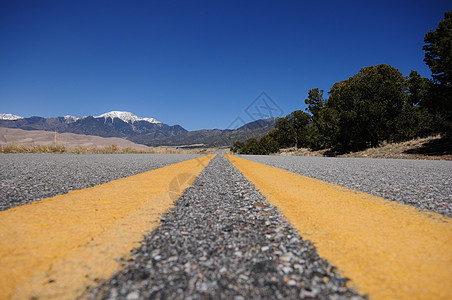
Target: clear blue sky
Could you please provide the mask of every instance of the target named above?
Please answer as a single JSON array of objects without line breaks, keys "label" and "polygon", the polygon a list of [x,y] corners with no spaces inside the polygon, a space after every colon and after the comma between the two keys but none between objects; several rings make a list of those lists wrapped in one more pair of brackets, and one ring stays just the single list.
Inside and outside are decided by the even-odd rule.
[{"label": "clear blue sky", "polygon": [[406,76],[413,69],[428,78],[431,74],[424,62],[423,39],[428,30],[435,29],[445,12],[452,9],[452,2],[431,0],[391,1],[219,1],[212,0],[198,1],[98,1],[92,0],[56,1],[0,0],[0,113],[11,113],[26,117],[36,115],[46,117],[69,115],[79,116],[98,115],[111,110],[129,111],[143,117],[153,117],[167,124],[179,124],[189,130],[208,128],[225,128],[238,117],[246,121],[251,121],[244,111],[262,91],[266,91],[285,113],[305,108],[304,100],[309,89],[317,87],[327,92],[333,84],[357,73],[361,67],[385,63],[394,66]]}]

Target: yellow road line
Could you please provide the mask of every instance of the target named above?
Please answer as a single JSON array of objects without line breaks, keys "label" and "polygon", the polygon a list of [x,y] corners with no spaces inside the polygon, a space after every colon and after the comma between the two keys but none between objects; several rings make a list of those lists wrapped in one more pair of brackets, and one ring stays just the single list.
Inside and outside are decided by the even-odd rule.
[{"label": "yellow road line", "polygon": [[314,242],[320,255],[339,268],[343,275],[352,280],[352,286],[362,293],[368,294],[371,299],[452,299],[452,224],[451,219],[434,213],[422,212],[412,207],[385,200],[381,198],[296,174],[277,168],[268,166],[233,156],[228,156],[229,160],[266,196],[269,202],[279,207],[301,236]]},{"label": "yellow road line", "polygon": [[161,216],[171,206],[173,202],[194,180],[207,165],[214,155],[209,155],[168,166],[101,185],[47,199],[27,205],[0,212],[0,299],[17,299],[44,298],[73,299],[84,291],[87,286],[97,285],[103,278],[107,278],[120,268],[119,257],[127,257],[131,249],[137,246],[145,233],[151,231],[157,226]]}]

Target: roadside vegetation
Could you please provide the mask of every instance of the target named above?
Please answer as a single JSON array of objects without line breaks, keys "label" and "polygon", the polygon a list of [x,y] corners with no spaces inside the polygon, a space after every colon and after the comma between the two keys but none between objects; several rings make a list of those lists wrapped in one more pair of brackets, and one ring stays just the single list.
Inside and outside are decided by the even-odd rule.
[{"label": "roadside vegetation", "polygon": [[283,148],[305,148],[311,151],[322,151],[327,155],[334,156],[352,152],[362,151],[369,148],[378,148],[381,144],[397,143],[439,134],[447,140],[452,134],[452,51],[452,11],[445,13],[445,18],[439,24],[436,30],[427,32],[424,39],[425,62],[432,72],[432,79],[423,78],[418,72],[412,70],[406,78],[394,67],[384,64],[362,68],[358,73],[348,79],[335,83],[328,93],[328,97],[324,98],[324,91],[314,88],[308,91],[306,112],[299,110],[293,112],[277,121],[274,129],[259,140],[252,138],[244,142],[236,141],[230,151],[242,154],[264,154],[276,153]]},{"label": "roadside vegetation", "polygon": [[368,148],[364,150],[340,154],[332,154],[329,149],[314,150],[306,148],[283,148],[275,155],[288,156],[306,156],[323,157],[327,156],[365,158],[384,158],[407,159],[440,160],[452,160],[452,138],[438,135],[421,138],[416,138],[408,141],[391,143],[383,142],[380,146]]},{"label": "roadside vegetation", "polygon": [[84,154],[204,154],[212,152],[215,149],[180,149],[165,147],[149,147],[149,149],[143,150],[132,148],[121,148],[115,145],[108,146],[103,148],[89,148],[81,147],[69,148],[57,145],[55,146],[41,146],[37,145],[35,146],[11,144],[12,145],[0,145],[0,153],[61,153]]}]

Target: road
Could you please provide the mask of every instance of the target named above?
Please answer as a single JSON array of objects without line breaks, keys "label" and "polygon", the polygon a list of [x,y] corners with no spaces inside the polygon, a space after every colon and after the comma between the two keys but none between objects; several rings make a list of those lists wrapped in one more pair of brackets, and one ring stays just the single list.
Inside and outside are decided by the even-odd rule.
[{"label": "road", "polygon": [[93,154],[5,154],[0,156],[0,210],[5,210],[18,205],[29,203],[68,192],[89,187],[151,170],[192,158],[199,157],[199,155],[173,154],[169,155],[163,154],[127,154],[115,155]]},{"label": "road", "polygon": [[343,186],[394,201],[452,217],[452,161],[411,160],[399,159],[333,158],[285,156],[256,156],[248,155],[243,157],[250,160],[284,169],[295,173]]},{"label": "road", "polygon": [[363,292],[376,299],[445,299],[452,294],[448,282],[452,275],[451,265],[452,257],[452,224],[448,218],[438,214],[421,210],[405,205],[336,185],[251,161],[243,158],[231,157],[231,161],[248,179],[252,181],[267,198],[271,204],[278,206],[284,214],[302,236],[306,237],[314,243],[320,255],[335,265]]},{"label": "road", "polygon": [[[212,157],[119,155],[92,156],[50,155],[39,156],[5,155],[0,158],[9,171],[1,176],[2,196],[15,180],[21,192],[9,193],[4,207],[22,202],[13,198],[25,193],[30,201],[42,199],[40,188],[30,188],[45,182],[53,186],[53,195],[75,188],[72,183],[83,182],[79,189],[145,171],[149,172],[44,200],[0,212],[1,256],[0,286],[5,294],[1,298],[15,297],[117,299],[174,298],[233,298],[292,299],[303,298],[360,299],[369,296],[376,299],[399,298],[449,298],[452,294],[448,284],[452,267],[451,247],[452,229],[448,211],[441,208],[444,203],[450,205],[450,164],[442,162],[414,162],[410,161],[313,159],[246,156],[245,158],[267,164],[255,164],[248,160],[218,155],[211,161]],[[430,189],[440,205],[430,205],[427,209],[444,214],[427,213],[379,198],[315,181],[267,165],[274,165],[311,176],[341,176],[341,184],[376,194],[375,190],[391,191],[391,200],[410,204],[406,195],[417,194],[416,186]],[[382,253],[380,259],[390,262],[391,275],[378,261],[369,260],[367,255],[378,256]],[[354,269],[356,261],[369,261],[366,268]],[[423,254],[427,255],[432,268],[423,269]],[[379,189],[378,184],[386,181],[392,183]],[[404,271],[413,274],[406,283]],[[436,171],[434,176],[421,176],[427,172]],[[378,255],[365,249],[377,248]],[[417,196],[412,203],[425,198]],[[339,259],[330,253],[340,253]],[[397,259],[405,255],[409,260]],[[332,243],[336,250],[330,252]]]}]

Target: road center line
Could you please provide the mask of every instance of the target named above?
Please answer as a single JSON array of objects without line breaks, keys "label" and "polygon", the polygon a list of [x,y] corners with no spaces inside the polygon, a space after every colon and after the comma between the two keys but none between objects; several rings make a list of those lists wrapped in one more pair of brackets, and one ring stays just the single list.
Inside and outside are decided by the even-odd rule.
[{"label": "road center line", "polygon": [[97,186],[46,199],[27,205],[0,212],[0,299],[60,298],[74,298],[82,293],[88,285],[97,285],[102,279],[109,278],[120,266],[119,257],[127,257],[131,249],[137,246],[145,233],[151,231],[157,226],[161,216],[205,168],[214,155],[210,155],[185,161]]},{"label": "road center line", "polygon": [[371,299],[450,299],[452,292],[450,281],[452,277],[452,224],[451,219],[435,213],[421,211],[409,206],[385,200],[381,198],[289,172],[284,170],[228,155],[227,158],[266,196],[270,203],[276,205],[294,226],[301,236],[314,242],[320,255],[338,267],[344,276],[350,278],[356,289],[362,293],[368,294]]}]

